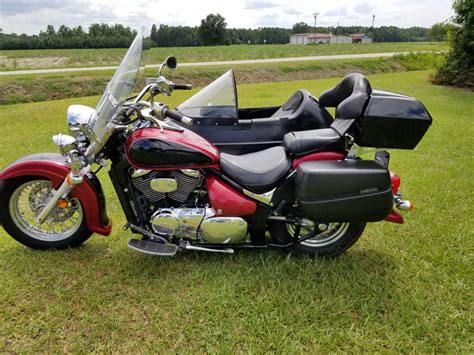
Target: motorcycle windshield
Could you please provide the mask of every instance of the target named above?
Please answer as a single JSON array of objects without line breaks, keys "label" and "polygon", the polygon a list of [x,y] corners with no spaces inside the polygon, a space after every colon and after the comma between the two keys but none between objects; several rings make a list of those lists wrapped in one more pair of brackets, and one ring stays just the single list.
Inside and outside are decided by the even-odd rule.
[{"label": "motorcycle windshield", "polygon": [[220,77],[178,106],[176,109],[184,115],[193,118],[199,118],[203,119],[208,118],[227,118],[238,119],[238,108],[237,95],[234,75],[232,70],[229,70]]},{"label": "motorcycle windshield", "polygon": [[144,47],[145,43],[144,36],[144,29],[140,29],[112,78],[108,84],[105,91],[96,108],[98,118],[96,124],[103,125],[107,123],[114,115],[119,107],[131,94],[144,68]]}]

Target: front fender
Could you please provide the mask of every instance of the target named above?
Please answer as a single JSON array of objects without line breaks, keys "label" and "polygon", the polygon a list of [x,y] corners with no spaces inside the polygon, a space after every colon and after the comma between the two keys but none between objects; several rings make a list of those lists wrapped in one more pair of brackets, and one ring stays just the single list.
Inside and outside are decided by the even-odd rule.
[{"label": "front fender", "polygon": [[[13,162],[0,172],[0,180],[6,185],[10,179],[26,176],[35,176],[44,177],[52,181],[53,188],[57,189],[70,171],[65,159],[62,155],[53,153],[42,153],[25,156]],[[88,173],[85,178],[83,183],[75,186],[69,195],[76,198],[82,203],[84,209],[87,226],[93,232],[103,235],[109,235],[113,225],[107,216],[104,195],[99,181],[94,174]]]}]

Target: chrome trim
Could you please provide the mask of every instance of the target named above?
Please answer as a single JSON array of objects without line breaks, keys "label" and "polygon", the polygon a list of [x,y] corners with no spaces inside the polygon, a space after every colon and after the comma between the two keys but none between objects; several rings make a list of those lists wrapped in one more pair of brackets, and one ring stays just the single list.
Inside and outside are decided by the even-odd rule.
[{"label": "chrome trim", "polygon": [[191,169],[181,169],[180,171],[185,175],[190,177],[197,178],[201,177],[201,172],[199,170]]},{"label": "chrome trim", "polygon": [[243,193],[247,196],[252,198],[267,205],[272,206],[274,205],[271,202],[273,195],[276,190],[276,188],[274,188],[274,189],[265,193],[261,194],[257,194],[252,192],[245,189],[243,189]]},{"label": "chrome trim", "polygon": [[150,173],[151,171],[152,170],[138,169],[134,169],[131,174],[131,178],[136,178],[144,176]]},{"label": "chrome trim", "polygon": [[198,251],[210,252],[225,253],[231,254],[234,253],[234,250],[230,248],[221,249],[205,248],[207,247],[194,246],[192,245],[188,242],[179,245],[182,249]]},{"label": "chrome trim", "polygon": [[220,244],[225,244],[242,243],[247,241],[247,231],[248,229],[247,222],[243,219],[239,217],[212,217],[204,219],[199,228],[199,234],[207,243]]},{"label": "chrome trim", "polygon": [[173,178],[157,178],[159,179],[154,179],[150,181],[150,188],[155,191],[158,192],[169,193],[177,190],[178,184],[177,186],[177,181]]}]

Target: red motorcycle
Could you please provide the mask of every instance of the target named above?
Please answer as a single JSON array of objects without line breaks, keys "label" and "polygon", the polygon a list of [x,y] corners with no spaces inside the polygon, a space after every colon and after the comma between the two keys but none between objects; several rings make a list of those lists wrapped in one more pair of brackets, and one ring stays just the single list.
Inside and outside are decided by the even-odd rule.
[{"label": "red motorcycle", "polygon": [[[109,235],[112,226],[106,212],[104,195],[96,173],[110,161],[109,174],[127,220],[125,227],[141,237],[128,242],[130,248],[149,254],[170,256],[183,249],[213,252],[232,253],[235,249],[278,248],[319,256],[336,256],[351,247],[361,235],[367,222],[386,220],[403,224],[403,218],[395,209],[410,210],[413,205],[399,194],[400,178],[388,170],[389,155],[386,151],[371,147],[413,149],[422,138],[432,121],[425,107],[414,98],[372,89],[368,80],[361,74],[349,74],[335,87],[322,94],[319,101],[324,107],[336,107],[336,117],[330,127],[284,134],[282,145],[243,155],[223,153],[201,136],[185,127],[211,111],[222,117],[235,106],[228,89],[221,81],[183,103],[176,110],[154,100],[158,94],[170,95],[173,90],[190,89],[189,85],[174,84],[161,75],[162,67],[176,67],[176,60],[171,56],[162,66],[159,77],[146,85],[136,97],[128,97],[137,81],[142,60],[143,35],[138,34],[108,86],[96,109],[75,105],[69,107],[67,117],[71,135],[57,135],[52,138],[62,154],[46,153],[30,155],[16,161],[0,172],[0,220],[5,230],[20,243],[35,249],[61,249],[79,246],[94,233]],[[372,151],[374,159],[363,160],[360,155]]]}]

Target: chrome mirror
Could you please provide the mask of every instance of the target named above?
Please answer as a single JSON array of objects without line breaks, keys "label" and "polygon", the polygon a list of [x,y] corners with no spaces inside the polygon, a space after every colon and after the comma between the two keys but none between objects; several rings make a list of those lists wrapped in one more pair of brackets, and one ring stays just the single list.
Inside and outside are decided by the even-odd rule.
[{"label": "chrome mirror", "polygon": [[162,62],[159,68],[159,70],[158,75],[161,76],[162,71],[164,67],[167,67],[171,69],[176,69],[177,67],[177,61],[176,57],[172,56],[168,56],[165,60],[166,61]]}]

